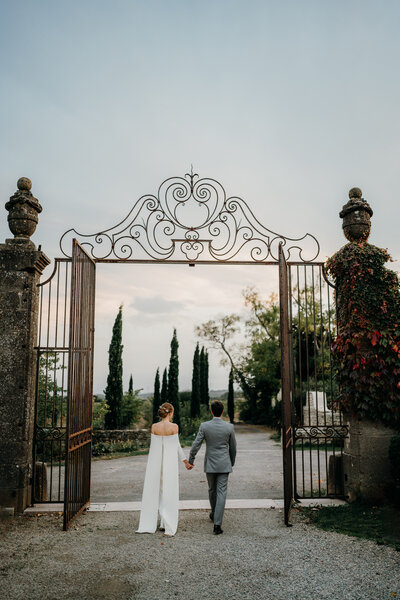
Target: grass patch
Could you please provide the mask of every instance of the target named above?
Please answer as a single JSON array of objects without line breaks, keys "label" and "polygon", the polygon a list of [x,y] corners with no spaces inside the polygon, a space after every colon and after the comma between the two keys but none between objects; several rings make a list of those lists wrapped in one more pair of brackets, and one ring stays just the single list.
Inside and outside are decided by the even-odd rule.
[{"label": "grass patch", "polygon": [[326,531],[333,531],[360,538],[373,540],[379,545],[386,545],[394,547],[398,551],[400,551],[400,509],[392,506],[376,507],[355,502],[357,503],[335,507],[322,507],[315,509],[304,507],[299,508],[300,512],[307,517],[308,521],[317,527]]}]

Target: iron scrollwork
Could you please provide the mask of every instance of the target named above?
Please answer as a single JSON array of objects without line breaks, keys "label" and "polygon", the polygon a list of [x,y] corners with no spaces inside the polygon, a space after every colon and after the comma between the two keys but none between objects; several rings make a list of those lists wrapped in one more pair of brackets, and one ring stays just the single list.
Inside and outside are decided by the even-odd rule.
[{"label": "iron scrollwork", "polygon": [[66,439],[66,427],[42,427],[36,426],[36,433],[38,441],[53,441],[62,440]]},{"label": "iron scrollwork", "polygon": [[295,439],[309,439],[326,438],[343,439],[348,437],[349,431],[347,425],[330,425],[326,426],[311,426],[295,427]]},{"label": "iron scrollwork", "polygon": [[238,197],[228,197],[222,185],[213,178],[201,178],[193,170],[182,177],[167,178],[160,186],[157,195],[145,195],[138,200],[126,218],[114,227],[94,234],[85,235],[71,229],[64,233],[60,241],[61,250],[65,256],[70,257],[71,238],[76,238],[94,260],[104,262],[113,261],[133,261],[144,259],[157,261],[212,262],[255,262],[278,261],[279,243],[283,245],[287,261],[294,253],[298,261],[307,262],[315,260],[319,253],[319,243],[313,235],[307,234],[300,238],[289,238],[265,228],[256,218],[244,200]]}]

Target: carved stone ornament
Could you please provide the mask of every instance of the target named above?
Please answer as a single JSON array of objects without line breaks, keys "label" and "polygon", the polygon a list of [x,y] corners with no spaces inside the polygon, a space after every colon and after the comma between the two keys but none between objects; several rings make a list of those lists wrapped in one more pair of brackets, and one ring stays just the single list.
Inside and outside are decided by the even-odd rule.
[{"label": "carved stone ornament", "polygon": [[369,236],[371,227],[370,217],[374,214],[368,203],[362,198],[362,192],[360,188],[352,188],[349,192],[349,196],[350,200],[344,205],[342,210],[338,215],[344,220],[342,225],[345,237],[351,242],[366,242]]},{"label": "carved stone ornament", "polygon": [[9,211],[8,220],[9,227],[15,238],[22,238],[29,239],[35,231],[38,221],[38,214],[43,210],[38,200],[33,195],[31,191],[32,183],[28,178],[23,177],[18,180],[17,185],[18,189],[4,206]]}]

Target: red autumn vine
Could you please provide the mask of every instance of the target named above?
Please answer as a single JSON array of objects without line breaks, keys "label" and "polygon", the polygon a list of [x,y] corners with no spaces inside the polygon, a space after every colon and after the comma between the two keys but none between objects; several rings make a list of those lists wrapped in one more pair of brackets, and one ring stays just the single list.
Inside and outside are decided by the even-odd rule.
[{"label": "red autumn vine", "polygon": [[326,262],[327,270],[335,280],[338,323],[338,334],[333,345],[333,357],[340,391],[337,400],[337,406],[346,412],[358,417],[370,419],[400,429],[400,293],[398,274],[385,267],[385,263],[391,259],[387,251],[366,243],[348,243]]}]

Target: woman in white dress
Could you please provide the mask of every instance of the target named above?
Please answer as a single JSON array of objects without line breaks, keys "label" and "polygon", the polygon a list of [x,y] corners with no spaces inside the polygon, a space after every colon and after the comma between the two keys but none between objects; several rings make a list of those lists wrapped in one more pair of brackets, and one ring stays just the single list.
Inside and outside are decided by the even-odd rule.
[{"label": "woman in white dress", "polygon": [[179,470],[178,459],[182,460],[189,471],[192,467],[185,456],[180,445],[178,433],[178,426],[172,422],[174,407],[169,403],[163,403],[158,412],[161,421],[152,425],[151,432],[151,440],[143,490],[139,527],[136,533],[153,533],[157,530],[158,514],[160,515],[160,530],[164,530],[166,535],[172,536],[176,533],[178,521],[179,485]]}]

